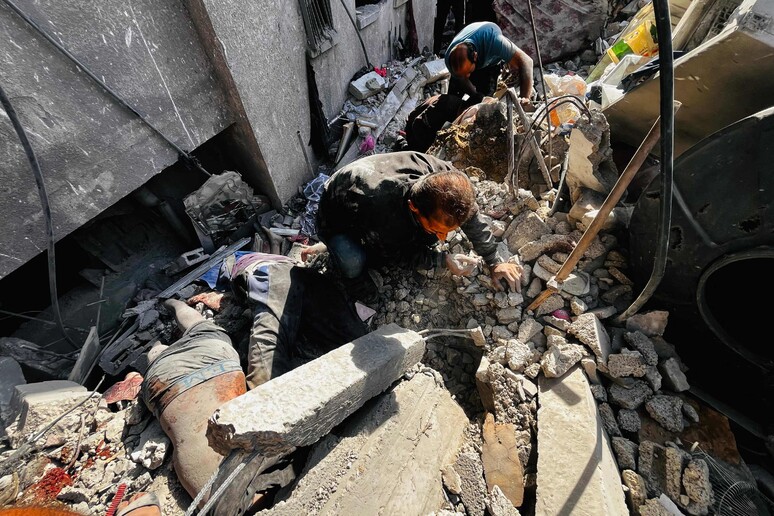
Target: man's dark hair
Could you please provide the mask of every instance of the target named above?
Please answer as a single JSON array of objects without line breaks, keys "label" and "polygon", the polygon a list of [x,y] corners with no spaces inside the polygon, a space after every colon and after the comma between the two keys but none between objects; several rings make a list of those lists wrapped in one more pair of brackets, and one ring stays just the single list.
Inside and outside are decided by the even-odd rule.
[{"label": "man's dark hair", "polygon": [[459,226],[468,221],[473,215],[477,208],[474,189],[470,179],[462,172],[454,170],[431,174],[424,176],[412,186],[410,197],[413,204],[424,217],[431,218],[439,211],[446,216],[444,222],[448,225]]},{"label": "man's dark hair", "polygon": [[458,43],[452,50],[449,56],[449,60],[452,71],[458,71],[466,61],[473,63],[475,63],[475,50],[472,45],[465,43]]}]

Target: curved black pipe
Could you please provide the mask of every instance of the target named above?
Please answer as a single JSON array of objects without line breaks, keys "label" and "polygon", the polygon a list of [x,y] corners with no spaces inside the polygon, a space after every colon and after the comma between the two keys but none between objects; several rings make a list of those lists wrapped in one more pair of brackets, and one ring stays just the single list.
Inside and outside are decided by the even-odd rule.
[{"label": "curved black pipe", "polygon": [[625,311],[615,319],[620,322],[633,315],[650,299],[664,276],[668,251],[672,212],[673,186],[674,128],[675,103],[674,98],[674,62],[669,4],[667,0],[653,0],[659,50],[660,112],[661,145],[660,150],[661,188],[659,214],[659,239],[655,254],[653,269],[650,277],[642,292]]},{"label": "curved black pipe", "polygon": [[59,308],[56,277],[55,244],[54,232],[49,201],[40,167],[31,145],[14,109],[2,86],[0,86],[0,102],[5,110],[15,130],[27,157],[36,181],[44,215],[48,245],[48,273],[51,304],[58,327],[68,343],[77,349],[81,347],[66,333]]},{"label": "curved black pipe", "polygon": [[120,105],[131,112],[136,116],[176,151],[180,157],[184,159],[190,164],[209,177],[211,174],[191,155],[173,142],[114,91],[103,81],[63,46],[50,35],[10,0],[3,0],[3,2],[53,46],[62,53],[69,59],[116,101]]}]

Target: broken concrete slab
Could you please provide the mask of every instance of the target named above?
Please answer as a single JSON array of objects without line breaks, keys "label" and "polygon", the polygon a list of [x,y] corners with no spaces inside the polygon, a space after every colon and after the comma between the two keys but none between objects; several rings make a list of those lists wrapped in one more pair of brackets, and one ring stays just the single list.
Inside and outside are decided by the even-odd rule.
[{"label": "broken concrete slab", "polygon": [[295,488],[290,495],[270,509],[260,513],[269,516],[295,516],[299,514],[394,514],[424,516],[437,510],[444,502],[441,470],[454,460],[462,444],[464,431],[469,422],[463,411],[442,386],[437,385],[433,377],[419,372],[408,381],[401,382],[353,415],[336,434],[329,434],[315,446]]},{"label": "broken concrete slab", "polygon": [[264,384],[224,404],[210,418],[207,432],[210,445],[225,456],[234,448],[257,451],[266,456],[278,455],[294,447],[306,446],[315,442],[367,401],[382,392],[422,358],[425,348],[423,337],[415,332],[404,329],[393,323],[355,340]]},{"label": "broken concrete slab", "polygon": [[[53,380],[37,383],[20,385],[16,386],[9,406],[6,432],[14,448],[19,446],[22,442],[46,425],[79,403],[90,397],[92,393],[77,383],[65,380]],[[64,435],[66,429],[76,424],[80,420],[76,414],[70,414],[59,422],[48,434],[47,439],[51,442],[56,442],[59,436]]]},{"label": "broken concrete slab", "polygon": [[538,442],[537,487],[535,516],[545,516],[560,514],[627,514],[620,477],[609,440],[603,430],[602,422],[587,380],[581,368],[575,365],[566,375],[557,379],[539,377]]},{"label": "broken concrete slab", "polygon": [[465,507],[466,514],[473,516],[485,516],[486,484],[484,480],[484,472],[482,462],[478,452],[474,450],[465,450],[458,456],[456,461],[453,466],[461,481],[460,499]]},{"label": "broken concrete slab", "polygon": [[568,332],[573,335],[592,350],[597,358],[606,365],[611,349],[610,337],[605,328],[594,314],[590,313],[585,313],[578,316],[568,329]]},{"label": "broken concrete slab", "polygon": [[351,95],[360,100],[364,99],[378,93],[383,90],[386,84],[386,79],[374,71],[372,71],[351,82],[350,83],[348,90]]}]

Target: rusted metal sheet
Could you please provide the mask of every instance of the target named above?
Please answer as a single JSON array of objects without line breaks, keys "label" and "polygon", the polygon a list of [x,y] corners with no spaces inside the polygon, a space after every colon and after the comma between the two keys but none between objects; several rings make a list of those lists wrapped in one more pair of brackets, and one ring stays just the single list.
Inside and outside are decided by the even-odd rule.
[{"label": "rusted metal sheet", "polygon": [[[608,1],[604,0],[531,0],[532,9],[542,63],[549,63],[574,54],[589,47],[600,35],[607,16]],[[504,35],[526,52],[537,62],[529,6],[528,2],[521,0],[494,0],[493,7],[498,20],[498,25],[502,28]]]}]

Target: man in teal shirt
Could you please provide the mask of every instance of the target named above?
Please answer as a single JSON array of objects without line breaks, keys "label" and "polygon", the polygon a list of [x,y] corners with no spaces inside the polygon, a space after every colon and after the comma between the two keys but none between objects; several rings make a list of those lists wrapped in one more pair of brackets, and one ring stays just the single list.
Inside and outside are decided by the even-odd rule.
[{"label": "man in teal shirt", "polygon": [[501,29],[493,22],[478,22],[467,25],[453,39],[446,52],[445,63],[451,74],[448,93],[460,96],[467,94],[476,102],[480,102],[484,96],[491,96],[495,91],[501,65],[507,63],[512,74],[519,77],[520,89],[519,97],[529,100],[533,93],[533,61],[528,55],[502,34]]}]

